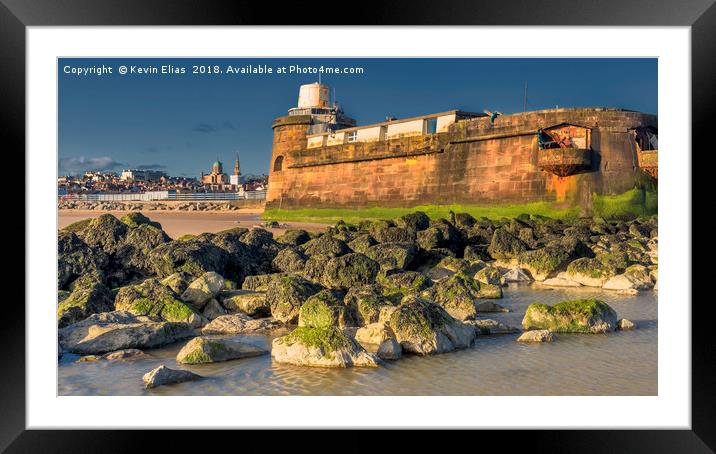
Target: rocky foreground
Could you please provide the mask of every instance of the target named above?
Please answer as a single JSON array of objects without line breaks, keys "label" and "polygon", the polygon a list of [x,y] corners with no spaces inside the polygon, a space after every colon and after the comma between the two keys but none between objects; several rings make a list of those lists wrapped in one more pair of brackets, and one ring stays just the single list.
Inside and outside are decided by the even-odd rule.
[{"label": "rocky foreground", "polygon": [[58,209],[94,210],[95,211],[202,211],[239,211],[241,206],[224,201],[194,201],[175,203],[149,202],[133,201],[91,201],[67,199],[58,201]]},{"label": "rocky foreground", "polygon": [[[432,220],[418,211],[392,221],[366,221],[355,227],[341,222],[319,234],[293,229],[276,238],[266,230],[240,228],[171,240],[157,223],[139,213],[129,213],[120,219],[108,214],[72,224],[59,232],[58,286],[59,290],[58,318],[60,351],[81,354],[85,360],[110,360],[134,357],[143,350],[188,340],[177,356],[178,364],[200,364],[238,359],[269,353],[227,337],[247,333],[269,333],[275,337],[270,352],[275,361],[302,366],[337,367],[378,367],[382,361],[399,359],[403,354],[437,354],[470,347],[477,336],[520,331],[483,316],[484,313],[508,311],[498,303],[504,286],[512,282],[525,282],[538,286],[599,287],[607,291],[634,293],[657,288],[657,218],[607,222],[601,219],[558,220],[529,216],[493,221],[456,213],[449,219]],[[627,320],[619,320],[614,310],[602,301],[590,299],[529,306],[523,320],[521,342],[554,342],[556,333],[603,333],[636,327]],[[144,376],[147,387],[193,379],[198,376],[163,367]]]}]

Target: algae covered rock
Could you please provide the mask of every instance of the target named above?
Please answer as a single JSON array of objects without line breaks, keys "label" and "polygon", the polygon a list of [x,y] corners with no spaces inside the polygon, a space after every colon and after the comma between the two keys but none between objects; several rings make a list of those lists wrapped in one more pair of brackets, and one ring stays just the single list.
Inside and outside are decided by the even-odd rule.
[{"label": "algae covered rock", "polygon": [[302,251],[308,256],[317,255],[321,255],[329,257],[335,257],[352,252],[345,242],[337,239],[332,236],[327,234],[324,234],[319,237],[311,240],[305,243],[301,246]]},{"label": "algae covered rock", "polygon": [[132,228],[136,228],[142,225],[150,225],[160,230],[162,229],[161,224],[157,222],[151,221],[151,219],[144,215],[140,212],[132,212],[127,214],[120,218],[120,221],[127,225],[128,227]]},{"label": "algae covered rock", "polygon": [[601,287],[611,277],[615,275],[616,271],[613,267],[603,261],[596,258],[580,258],[571,262],[567,268],[566,273],[569,278],[583,285],[593,287]]},{"label": "algae covered rock", "polygon": [[417,249],[413,243],[381,243],[368,248],[365,255],[378,263],[383,271],[389,271],[401,269],[408,269],[416,255]]},{"label": "algae covered rock", "polygon": [[87,245],[98,248],[109,254],[114,254],[127,233],[128,229],[127,225],[120,221],[114,216],[110,214],[104,214],[92,219],[82,228],[76,231],[77,236],[81,238]]},{"label": "algae covered rock", "polygon": [[299,327],[289,334],[273,340],[271,355],[276,362],[302,366],[323,367],[376,367],[380,364],[377,356],[367,352],[356,342],[339,329],[334,327],[319,328]]},{"label": "algae covered rock", "polygon": [[380,287],[376,285],[364,285],[362,286],[352,287],[347,293],[344,299],[344,303],[349,309],[354,318],[357,325],[360,326],[376,322],[379,320],[381,309],[387,306],[392,306],[391,302],[384,296]]},{"label": "algae covered rock", "polygon": [[229,253],[223,249],[209,242],[196,238],[184,241],[172,241],[161,244],[150,251],[148,260],[155,274],[162,278],[178,272],[185,272],[197,278],[207,272],[213,271],[223,275],[225,274],[231,259]]},{"label": "algae covered rock", "polygon": [[402,216],[396,219],[397,226],[405,228],[410,229],[417,232],[428,228],[430,224],[430,219],[426,213],[420,211],[416,211]]},{"label": "algae covered rock", "polygon": [[176,361],[182,364],[201,364],[219,362],[250,357],[258,356],[268,353],[264,350],[252,345],[228,339],[218,339],[203,337],[196,337],[187,343],[177,354]]},{"label": "algae covered rock", "polygon": [[196,327],[200,325],[201,319],[192,307],[177,299],[173,291],[159,282],[155,279],[147,279],[141,283],[120,288],[116,295],[114,303],[116,310],[126,311],[139,316],[154,316],[170,322],[184,322]]},{"label": "algae covered rock", "polygon": [[268,285],[266,293],[266,300],[270,307],[272,316],[283,323],[295,323],[298,319],[300,308],[308,298],[319,291],[320,287],[301,277],[293,275],[287,275],[273,281]]},{"label": "algae covered rock", "polygon": [[451,316],[439,305],[417,298],[409,298],[391,314],[389,325],[405,352],[423,355],[448,352],[460,348],[466,348],[470,346],[475,338],[475,331],[473,327],[462,323]]},{"label": "algae covered rock", "polygon": [[370,234],[360,234],[356,236],[347,244],[353,251],[365,254],[369,247],[377,244]]},{"label": "algae covered rock", "polygon": [[305,255],[295,248],[288,247],[280,251],[273,260],[272,264],[276,269],[286,273],[293,273],[302,271],[305,265],[307,259]]},{"label": "algae covered rock", "polygon": [[552,246],[523,252],[517,256],[519,266],[529,271],[532,277],[536,280],[541,281],[556,274],[559,271],[564,270],[571,259],[570,254],[560,247],[550,247]]},{"label": "algae covered rock", "polygon": [[310,256],[306,262],[302,272],[300,274],[312,281],[317,282],[321,280],[323,273],[327,264],[331,259],[332,257],[324,255],[318,254]]},{"label": "algae covered rock", "polygon": [[207,272],[194,280],[181,295],[181,299],[191,305],[198,310],[201,310],[211,299],[216,297],[224,288],[225,284],[224,278],[216,272]]},{"label": "algae covered rock", "polygon": [[143,375],[143,381],[147,389],[153,388],[164,385],[175,384],[196,380],[202,378],[202,377],[189,371],[183,370],[174,370],[162,365]]},{"label": "algae covered rock", "polygon": [[321,276],[321,283],[326,287],[336,289],[346,289],[360,285],[373,283],[380,269],[380,265],[375,261],[360,253],[349,253],[344,255],[330,259],[326,264],[323,272]]},{"label": "algae covered rock", "polygon": [[652,288],[654,284],[649,274],[649,270],[642,265],[632,265],[625,269],[623,274],[617,275],[610,278],[603,284],[602,288],[608,290],[615,290],[627,293],[636,293],[641,290],[646,290]]},{"label": "algae covered rock", "polygon": [[501,272],[498,268],[491,266],[487,266],[476,272],[473,277],[476,280],[481,283],[494,285],[499,286],[504,285],[505,282]]},{"label": "algae covered rock", "polygon": [[527,249],[525,244],[520,240],[511,234],[504,228],[499,228],[494,231],[490,244],[487,249],[487,251],[491,257],[497,260],[510,260],[514,258],[519,254],[523,252]]},{"label": "algae covered rock", "polygon": [[94,248],[88,245],[77,236],[74,232],[63,230],[58,234],[58,288],[65,289],[69,283],[76,279],[83,274],[92,273],[100,273],[109,265],[109,257],[105,252],[98,248]]},{"label": "algae covered rock", "polygon": [[308,298],[299,310],[298,325],[314,328],[341,327],[352,326],[354,323],[348,308],[343,303],[343,294],[332,290],[322,290]]},{"label": "algae covered rock", "polygon": [[251,316],[266,316],[270,315],[270,306],[266,299],[266,293],[263,291],[239,290],[233,291],[224,291],[219,296],[221,302],[224,308],[230,312],[241,312]]},{"label": "algae covered rock", "polygon": [[175,294],[180,295],[184,292],[189,285],[194,279],[193,276],[186,273],[179,272],[170,275],[161,280],[160,283],[170,288]]},{"label": "algae covered rock", "polygon": [[277,243],[293,246],[299,246],[311,240],[311,238],[308,232],[304,230],[298,229],[286,230],[282,235],[277,237],[276,240]]},{"label": "algae covered rock", "polygon": [[473,279],[460,273],[457,273],[452,276],[436,283],[430,288],[423,293],[424,297],[440,305],[453,317],[459,320],[464,320],[474,318],[477,312],[475,306],[476,301],[480,298],[480,284]]},{"label": "algae covered rock", "polygon": [[418,272],[412,271],[406,271],[378,277],[378,281],[382,289],[382,295],[397,305],[405,296],[416,295],[430,287],[433,283],[429,278]]},{"label": "algae covered rock", "polygon": [[58,325],[61,328],[84,319],[94,314],[112,311],[114,308],[114,302],[110,289],[106,287],[103,283],[90,279],[86,279],[86,282],[77,282],[84,280],[80,277],[75,283],[73,291],[59,303],[57,311]]},{"label": "algae covered rock", "polygon": [[554,332],[577,333],[603,333],[613,331],[617,328],[617,314],[609,305],[602,301],[594,299],[581,299],[561,302],[552,306],[536,303],[529,305],[522,321],[522,326],[524,330],[537,329],[546,329]]},{"label": "algae covered rock", "polygon": [[273,274],[254,275],[246,276],[241,286],[242,290],[265,291],[270,283],[287,275],[287,273],[271,273]]}]

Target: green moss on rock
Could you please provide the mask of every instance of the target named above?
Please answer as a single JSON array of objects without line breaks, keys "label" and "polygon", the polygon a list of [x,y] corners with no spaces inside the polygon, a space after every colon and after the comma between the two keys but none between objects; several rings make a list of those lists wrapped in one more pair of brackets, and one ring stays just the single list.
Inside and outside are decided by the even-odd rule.
[{"label": "green moss on rock", "polygon": [[536,303],[528,306],[522,323],[523,329],[547,329],[554,332],[579,333],[601,333],[615,330],[617,325],[617,314],[609,305],[602,301],[594,299],[581,299],[561,302],[552,306]]}]

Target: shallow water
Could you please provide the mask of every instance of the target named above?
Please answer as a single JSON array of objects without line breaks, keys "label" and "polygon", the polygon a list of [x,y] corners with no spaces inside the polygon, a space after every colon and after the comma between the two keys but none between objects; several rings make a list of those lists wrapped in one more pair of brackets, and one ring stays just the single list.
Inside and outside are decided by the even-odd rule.
[{"label": "shallow water", "polygon": [[[514,342],[519,334],[480,336],[471,349],[427,357],[405,356],[400,361],[388,362],[378,368],[322,369],[276,364],[269,355],[206,365],[186,366],[175,363],[176,354],[184,343],[149,351],[143,357],[112,362],[76,363],[77,355],[66,354],[60,359],[58,393],[62,395],[657,395],[657,292],[648,291],[635,297],[582,289],[538,290],[528,286],[510,286],[505,291],[505,297],[499,303],[510,309],[509,313],[484,314],[485,318],[492,318],[518,327],[528,304],[535,302],[553,304],[569,298],[597,297],[611,305],[621,317],[637,323],[638,330],[605,334],[558,334],[554,343],[530,345]],[[145,390],[142,381],[143,374],[162,364],[172,368],[188,369],[207,378],[202,380]],[[271,340],[263,336],[235,336],[241,340],[268,348]]]}]

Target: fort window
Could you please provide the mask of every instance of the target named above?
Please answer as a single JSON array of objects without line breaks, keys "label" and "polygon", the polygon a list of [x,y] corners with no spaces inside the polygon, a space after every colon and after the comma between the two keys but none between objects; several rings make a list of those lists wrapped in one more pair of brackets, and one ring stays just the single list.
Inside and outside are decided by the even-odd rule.
[{"label": "fort window", "polygon": [[352,132],[347,132],[345,135],[345,141],[348,142],[356,142],[358,137],[358,132],[356,131],[350,131]]},{"label": "fort window", "polygon": [[435,134],[437,131],[437,118],[429,118],[424,120],[424,134]]},{"label": "fort window", "polygon": [[273,169],[275,172],[280,171],[282,170],[284,158],[283,156],[279,156],[275,159]]}]

